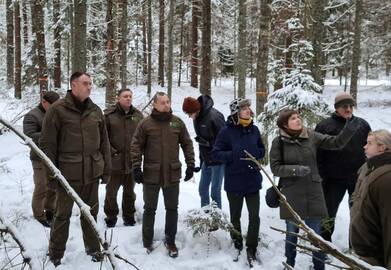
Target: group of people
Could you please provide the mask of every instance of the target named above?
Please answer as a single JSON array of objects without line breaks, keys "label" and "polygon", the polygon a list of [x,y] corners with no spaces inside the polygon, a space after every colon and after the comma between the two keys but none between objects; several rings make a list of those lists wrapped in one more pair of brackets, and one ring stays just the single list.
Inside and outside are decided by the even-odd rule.
[{"label": "group of people", "polygon": [[[135,226],[135,183],[142,184],[144,205],[142,225],[142,242],[148,253],[153,251],[154,225],[159,193],[162,189],[166,211],[164,243],[170,257],[178,257],[178,251],[175,241],[178,219],[178,201],[182,168],[179,156],[179,148],[183,151],[186,165],[184,181],[190,180],[196,172],[201,171],[199,190],[202,208],[212,201],[221,209],[221,189],[223,181],[229,204],[230,220],[235,230],[231,235],[234,246],[239,252],[243,249],[243,239],[240,219],[244,200],[247,206],[249,217],[246,241],[247,260],[252,261],[256,259],[260,222],[260,190],[262,186],[262,177],[257,166],[246,158],[245,150],[259,160],[264,157],[265,151],[260,132],[254,123],[250,100],[239,98],[230,102],[230,114],[225,122],[223,114],[214,108],[212,98],[204,94],[197,98],[188,97],[183,100],[182,110],[192,119],[199,149],[200,166],[196,166],[192,140],[183,121],[172,112],[170,99],[165,92],[157,92],[154,96],[152,113],[146,117],[132,105],[133,92],[129,89],[122,89],[118,92],[116,104],[103,112],[90,98],[92,86],[91,76],[84,72],[75,72],[70,79],[70,89],[62,100],[56,92],[45,92],[39,106],[26,114],[24,121],[24,132],[33,139],[58,168],[84,202],[91,207],[90,213],[96,220],[99,207],[98,189],[100,180],[107,186],[104,205],[106,227],[115,227],[118,219],[119,209],[117,202],[118,189],[123,186],[122,207],[122,219],[125,226]],[[271,171],[279,178],[281,190],[293,208],[314,231],[330,241],[334,228],[334,222],[338,207],[346,191],[348,191],[352,208],[352,220],[350,232],[350,241],[356,253],[371,263],[391,267],[391,246],[387,240],[387,233],[391,231],[391,227],[387,222],[387,206],[382,204],[387,201],[388,176],[391,171],[390,158],[391,134],[385,130],[372,132],[367,121],[353,115],[354,99],[344,92],[335,98],[335,113],[317,125],[315,131],[304,127],[299,112],[287,109],[280,112],[277,122],[279,134],[273,141],[270,152]],[[34,217],[45,226],[50,227],[49,256],[54,265],[59,265],[64,255],[73,203],[66,190],[51,177],[43,163],[32,152],[31,159],[33,164],[35,185],[32,205]],[[288,264],[294,268],[298,227],[287,209],[281,205],[280,216],[286,221],[287,231],[285,253]],[[86,253],[95,261],[103,261],[99,242],[86,220],[80,216]],[[315,270],[324,270],[325,255],[319,252],[313,252]],[[357,186],[357,172],[360,168],[360,174]],[[375,244],[376,249],[369,244]]]}]

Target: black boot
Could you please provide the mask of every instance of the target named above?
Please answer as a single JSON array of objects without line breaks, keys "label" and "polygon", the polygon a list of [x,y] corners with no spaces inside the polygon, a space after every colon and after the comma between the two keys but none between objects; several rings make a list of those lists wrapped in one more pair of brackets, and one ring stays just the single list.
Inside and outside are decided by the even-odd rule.
[{"label": "black boot", "polygon": [[115,227],[117,220],[117,218],[110,218],[106,217],[105,220],[106,226],[110,228]]},{"label": "black boot", "polygon": [[123,217],[124,225],[127,226],[134,226],[136,223],[134,216],[130,216],[132,217]]}]

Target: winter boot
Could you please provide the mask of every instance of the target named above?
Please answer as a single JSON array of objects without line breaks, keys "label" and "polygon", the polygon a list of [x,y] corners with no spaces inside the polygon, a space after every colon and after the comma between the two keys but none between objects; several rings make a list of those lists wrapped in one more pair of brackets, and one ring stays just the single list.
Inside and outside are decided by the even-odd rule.
[{"label": "winter boot", "polygon": [[117,218],[109,218],[107,217],[104,219],[107,227],[110,228],[115,227],[117,220]]},{"label": "winter boot", "polygon": [[168,252],[169,257],[174,258],[178,257],[178,250],[175,244],[170,244],[166,242],[164,243],[166,248]]},{"label": "winter boot", "polygon": [[248,263],[250,267],[253,267],[253,265],[256,260],[256,249],[251,248],[247,248],[247,257]]},{"label": "winter boot", "polygon": [[123,219],[125,227],[126,226],[134,226],[136,223],[134,216],[130,216],[132,217],[124,217]]}]

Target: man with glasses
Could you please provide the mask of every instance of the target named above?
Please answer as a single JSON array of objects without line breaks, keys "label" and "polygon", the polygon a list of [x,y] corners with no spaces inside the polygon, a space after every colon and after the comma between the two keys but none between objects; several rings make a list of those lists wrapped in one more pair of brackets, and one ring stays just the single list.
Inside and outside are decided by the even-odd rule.
[{"label": "man with glasses", "polygon": [[338,135],[347,122],[354,118],[359,118],[357,124],[359,127],[357,131],[343,149],[339,150],[318,150],[317,158],[319,173],[323,180],[323,184],[324,194],[328,211],[328,218],[323,220],[321,233],[323,238],[331,242],[331,237],[334,230],[335,219],[338,208],[347,190],[349,197],[349,203],[357,181],[357,171],[366,160],[365,153],[363,148],[366,143],[366,139],[371,129],[368,123],[363,119],[353,115],[353,109],[355,102],[352,96],[347,93],[343,92],[336,95],[334,104],[335,112],[329,117],[320,122],[316,127],[315,131],[325,134],[332,135]]}]

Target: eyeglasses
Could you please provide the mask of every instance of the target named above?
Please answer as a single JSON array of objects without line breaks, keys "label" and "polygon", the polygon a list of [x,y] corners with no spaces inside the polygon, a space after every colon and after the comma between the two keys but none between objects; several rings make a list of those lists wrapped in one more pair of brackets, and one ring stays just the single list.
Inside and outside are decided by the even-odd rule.
[{"label": "eyeglasses", "polygon": [[351,108],[355,107],[354,106],[353,104],[345,104],[341,106],[342,108],[346,110],[346,109]]}]

